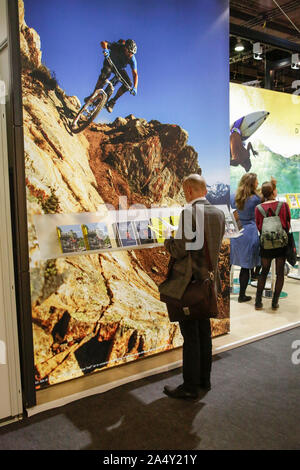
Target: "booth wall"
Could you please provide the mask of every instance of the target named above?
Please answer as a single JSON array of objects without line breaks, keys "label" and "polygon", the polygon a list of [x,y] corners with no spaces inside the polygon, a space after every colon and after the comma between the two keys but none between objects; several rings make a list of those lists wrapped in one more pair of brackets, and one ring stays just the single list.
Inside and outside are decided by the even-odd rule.
[{"label": "booth wall", "polygon": [[0,5],[0,45],[1,49],[0,54],[0,71],[1,79],[5,82],[6,86],[6,93],[9,94],[9,86],[10,82],[9,77],[10,70],[9,65],[9,59],[7,43],[7,35],[8,31],[7,24],[7,13],[6,0],[1,0]]},{"label": "booth wall", "polygon": [[[6,327],[4,315],[5,309],[4,295],[6,286],[4,282],[4,271],[5,259],[2,260],[2,252],[0,252],[1,257],[0,260],[0,391],[1,395],[0,420],[11,415],[10,393],[9,380],[9,375],[6,358],[6,346],[7,342],[6,333]],[[2,80],[6,85],[8,82],[9,69],[8,64],[8,53],[6,45],[7,39],[6,2],[2,1],[0,3],[0,44],[2,44],[2,49],[0,53],[0,85]],[[2,120],[0,116],[0,137],[1,161],[3,162],[4,158],[4,147],[6,144],[2,129]],[[4,168],[2,168],[3,163],[2,163],[1,167],[0,181],[2,185],[5,175],[3,174]],[[0,92],[0,103],[4,103],[5,97],[2,95],[6,92],[2,89]]]},{"label": "booth wall", "polygon": [[[164,304],[159,301],[158,284],[165,278],[169,257],[162,247],[42,259],[35,222],[37,217],[52,214],[98,213],[107,203],[118,209],[126,197],[127,207],[139,203],[149,208],[154,204],[160,207],[184,203],[181,185],[184,176],[201,170],[209,185],[208,199],[214,204],[227,204],[229,195],[228,133],[228,1],[191,1],[188,9],[180,2],[142,4],[138,1],[114,2],[114,6],[100,5],[98,1],[47,2],[19,0],[20,57],[22,68],[22,83],[25,180],[26,184],[33,340],[36,388],[44,387],[180,346],[182,341],[178,325],[169,322]],[[127,94],[120,99],[112,116],[102,111],[94,124],[77,136],[71,133],[70,125],[86,95],[92,92],[102,65],[101,40],[117,40],[128,36],[138,40],[137,58],[140,81],[138,95],[134,98]],[[224,240],[220,261],[222,293],[219,297],[220,316],[212,324],[214,336],[229,332],[229,241]],[[219,80],[213,83],[206,70],[214,70]]]},{"label": "booth wall", "polygon": [[23,412],[21,386],[21,379],[19,355],[15,292],[14,271],[12,241],[9,178],[9,171],[7,145],[6,116],[6,105],[9,92],[9,62],[7,34],[7,15],[6,4],[5,0],[0,0],[0,195],[1,205],[0,220],[1,232],[0,255],[0,394],[1,398],[0,405],[0,425],[4,424],[18,418]]}]

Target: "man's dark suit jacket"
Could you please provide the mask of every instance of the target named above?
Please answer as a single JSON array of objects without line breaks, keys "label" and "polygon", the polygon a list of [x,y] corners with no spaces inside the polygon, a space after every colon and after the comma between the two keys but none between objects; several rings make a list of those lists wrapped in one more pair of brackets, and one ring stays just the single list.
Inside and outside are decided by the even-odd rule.
[{"label": "man's dark suit jacket", "polygon": [[[179,299],[181,298],[187,286],[193,278],[201,280],[207,275],[207,265],[204,248],[197,250],[186,250],[186,243],[192,241],[185,238],[184,233],[183,221],[186,220],[184,212],[191,209],[191,207],[184,209],[180,218],[178,230],[182,234],[182,238],[173,238],[165,240],[165,247],[171,256],[167,279],[159,287],[160,293]],[[215,283],[216,291],[220,290],[220,280],[218,266],[218,261],[220,249],[225,229],[225,217],[223,211],[212,205],[206,200],[197,200],[193,205],[204,204],[204,226],[205,234],[212,266],[215,276]],[[193,229],[195,229],[195,221],[193,216]],[[200,231],[204,227],[198,227]]]}]

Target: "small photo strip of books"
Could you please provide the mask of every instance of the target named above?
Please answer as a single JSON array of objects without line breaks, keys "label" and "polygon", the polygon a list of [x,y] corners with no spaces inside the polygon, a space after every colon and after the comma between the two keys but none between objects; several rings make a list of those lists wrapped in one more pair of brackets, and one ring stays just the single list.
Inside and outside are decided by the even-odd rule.
[{"label": "small photo strip of books", "polygon": [[63,254],[64,253],[82,252],[86,251],[86,246],[82,230],[82,226],[78,224],[74,225],[63,225],[57,227],[57,232],[61,250]]},{"label": "small photo strip of books", "polygon": [[68,225],[61,225],[56,227],[61,253],[65,254],[72,253],[77,253],[97,250],[98,251],[120,248],[129,249],[149,247],[155,246],[164,243],[165,237],[164,233],[167,228],[174,232],[178,224],[179,216],[173,216],[166,217],[153,217],[146,219],[128,221],[121,221],[110,224],[102,222]]},{"label": "small photo strip of books", "polygon": [[300,209],[300,193],[287,193],[286,196],[286,200],[291,210],[292,209]]}]

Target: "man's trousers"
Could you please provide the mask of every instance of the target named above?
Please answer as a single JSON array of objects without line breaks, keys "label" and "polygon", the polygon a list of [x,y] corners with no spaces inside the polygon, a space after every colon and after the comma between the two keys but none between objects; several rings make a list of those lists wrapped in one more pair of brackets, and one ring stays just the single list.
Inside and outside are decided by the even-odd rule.
[{"label": "man's trousers", "polygon": [[179,322],[182,335],[184,340],[183,347],[183,375],[184,387],[187,390],[192,391],[196,390],[199,385],[210,382],[210,378],[212,361],[212,350],[211,329],[210,318],[198,320],[192,319],[184,319]]}]

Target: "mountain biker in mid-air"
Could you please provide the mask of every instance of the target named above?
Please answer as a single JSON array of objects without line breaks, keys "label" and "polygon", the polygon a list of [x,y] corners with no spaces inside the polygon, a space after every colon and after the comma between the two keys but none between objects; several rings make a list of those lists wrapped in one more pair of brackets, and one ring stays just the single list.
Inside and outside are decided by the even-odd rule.
[{"label": "mountain biker in mid-air", "polygon": [[[137,94],[138,79],[137,64],[135,56],[137,49],[136,43],[131,39],[123,40],[121,39],[117,42],[112,42],[102,41],[101,44],[105,58],[104,63],[93,93],[84,99],[87,101],[97,89],[103,88],[107,80],[114,71],[112,66],[107,62],[106,57],[110,57],[112,61],[119,71],[122,76],[131,87],[132,83],[125,69],[127,65],[130,65],[132,71],[133,85],[130,91],[134,96]],[[123,84],[118,90],[114,98],[109,99],[112,93],[111,89],[106,89],[106,93],[108,94],[107,102],[105,106],[107,111],[111,113],[117,100],[128,90]]]}]

